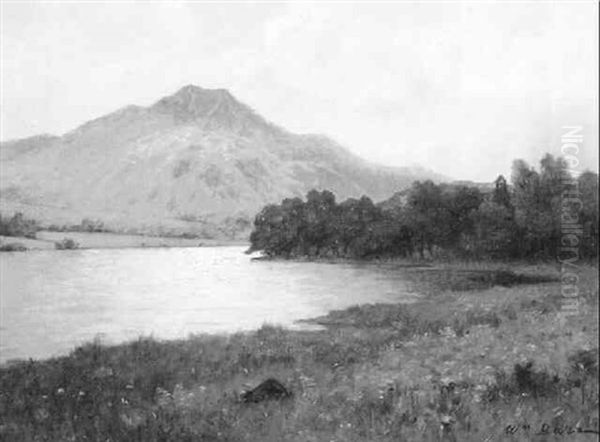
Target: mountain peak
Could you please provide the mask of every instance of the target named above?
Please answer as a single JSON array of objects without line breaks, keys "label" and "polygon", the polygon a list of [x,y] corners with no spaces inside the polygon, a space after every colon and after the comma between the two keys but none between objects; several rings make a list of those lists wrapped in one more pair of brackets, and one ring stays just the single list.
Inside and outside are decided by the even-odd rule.
[{"label": "mountain peak", "polygon": [[190,84],[183,87],[172,95],[163,98],[150,107],[151,111],[172,116],[176,122],[187,124],[197,124],[208,130],[222,129],[245,134],[258,130],[275,130],[275,126],[269,123],[245,104],[239,101],[226,89],[209,89]]},{"label": "mountain peak", "polygon": [[207,89],[194,85],[188,85],[183,87],[172,95],[162,98],[151,107],[156,110],[162,113],[168,113],[173,115],[177,120],[184,121],[188,121],[211,117],[216,112],[220,109],[226,108],[230,110],[243,107],[226,89]]},{"label": "mountain peak", "polygon": [[188,84],[177,91],[172,97],[191,98],[221,97],[222,98],[234,98],[227,89],[221,88],[214,89],[204,88],[192,84]]}]

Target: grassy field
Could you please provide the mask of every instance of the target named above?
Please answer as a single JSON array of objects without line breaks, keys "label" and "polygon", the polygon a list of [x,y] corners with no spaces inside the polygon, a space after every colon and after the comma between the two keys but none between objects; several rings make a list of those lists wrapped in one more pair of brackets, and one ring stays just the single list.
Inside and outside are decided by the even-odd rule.
[{"label": "grassy field", "polygon": [[[560,276],[557,266],[466,264],[450,264],[427,268],[403,268],[414,290],[426,295],[418,302],[408,305],[363,305],[312,319],[326,329],[319,331],[291,331],[267,325],[252,333],[223,336],[198,336],[179,341],[160,342],[146,338],[110,348],[93,342],[65,357],[42,361],[19,362],[0,368],[0,439],[6,440],[275,441],[506,441],[598,440],[598,290],[597,267],[586,266],[579,268],[579,312],[572,316],[563,316]],[[279,380],[294,394],[289,399],[248,404],[240,400],[240,393],[270,377]]]}]

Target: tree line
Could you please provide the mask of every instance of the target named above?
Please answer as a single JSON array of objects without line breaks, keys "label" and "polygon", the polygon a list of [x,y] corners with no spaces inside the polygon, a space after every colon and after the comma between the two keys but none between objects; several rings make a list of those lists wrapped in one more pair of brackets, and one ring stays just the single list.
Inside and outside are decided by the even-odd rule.
[{"label": "tree line", "polygon": [[378,204],[366,196],[337,203],[334,194],[328,190],[308,192],[306,199],[288,198],[277,204],[266,205],[255,217],[249,252],[260,251],[266,255],[290,258],[301,257],[342,257],[346,258],[455,256],[498,259],[549,258],[560,256],[567,258],[596,258],[598,253],[598,174],[587,171],[576,177],[570,174],[566,161],[548,154],[541,160],[538,171],[522,160],[514,160],[510,182],[500,175],[489,190],[470,185],[450,184],[436,184],[431,181],[417,181],[406,191]]},{"label": "tree line", "polygon": [[20,211],[10,217],[0,214],[0,236],[26,237],[34,240],[39,229],[38,223],[35,220],[26,218]]}]

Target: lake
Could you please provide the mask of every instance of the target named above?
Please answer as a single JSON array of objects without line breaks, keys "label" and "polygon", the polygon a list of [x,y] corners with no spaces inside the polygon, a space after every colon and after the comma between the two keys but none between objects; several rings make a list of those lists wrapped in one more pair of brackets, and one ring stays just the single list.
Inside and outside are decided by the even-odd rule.
[{"label": "lake", "polygon": [[245,247],[229,247],[96,249],[65,251],[44,250],[0,254],[0,362],[18,358],[43,358],[66,354],[76,346],[97,338],[106,343],[120,343],[143,335],[163,339],[183,338],[196,333],[226,333],[256,329],[265,323],[278,324],[288,327],[300,327],[296,320],[322,315],[333,309],[341,309],[356,304],[383,302],[409,302],[416,296],[409,291],[401,273],[386,266],[369,264],[327,263],[252,260],[244,253]]}]

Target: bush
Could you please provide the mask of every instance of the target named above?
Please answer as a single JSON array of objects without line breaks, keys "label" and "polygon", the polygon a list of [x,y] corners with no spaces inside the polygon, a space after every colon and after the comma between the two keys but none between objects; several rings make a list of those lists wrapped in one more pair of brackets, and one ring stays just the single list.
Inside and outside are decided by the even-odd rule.
[{"label": "bush", "polygon": [[39,229],[36,221],[25,218],[23,214],[19,212],[17,212],[10,218],[0,216],[0,235],[18,237],[24,237],[34,239],[36,238],[36,234]]},{"label": "bush", "polygon": [[55,248],[58,250],[70,250],[77,249],[79,248],[79,244],[77,242],[70,238],[66,238],[62,240],[55,242]]},{"label": "bush", "polygon": [[105,232],[106,229],[103,222],[99,220],[93,220],[88,218],[84,218],[81,223],[77,230],[80,230],[84,232]]},{"label": "bush", "polygon": [[26,251],[27,249],[23,244],[19,243],[8,243],[4,244],[0,244],[0,251],[4,252],[21,251]]}]

